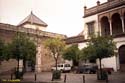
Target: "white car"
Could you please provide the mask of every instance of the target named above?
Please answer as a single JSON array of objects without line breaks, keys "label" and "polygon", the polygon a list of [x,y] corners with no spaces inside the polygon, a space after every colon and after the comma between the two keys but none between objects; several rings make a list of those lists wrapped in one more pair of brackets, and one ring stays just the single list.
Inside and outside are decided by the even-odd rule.
[{"label": "white car", "polygon": [[[71,68],[70,64],[62,63],[64,64],[57,64],[57,70],[59,70],[63,72],[70,72],[71,70]],[[52,71],[55,70],[56,70],[56,66],[54,66],[53,68],[52,66]]]}]

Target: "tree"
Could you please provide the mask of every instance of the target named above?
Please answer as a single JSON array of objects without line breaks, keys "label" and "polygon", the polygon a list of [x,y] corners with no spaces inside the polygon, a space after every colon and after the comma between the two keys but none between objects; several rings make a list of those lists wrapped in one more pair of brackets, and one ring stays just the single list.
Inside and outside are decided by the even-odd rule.
[{"label": "tree", "polygon": [[[87,59],[96,59],[93,57],[91,57],[92,55],[95,56],[94,51],[95,53],[95,49],[91,46],[87,46],[89,47],[84,47],[86,48],[81,49],[80,56],[80,60],[84,60],[86,62]],[[92,52],[93,54],[91,54]]]},{"label": "tree", "polygon": [[10,54],[9,48],[9,44],[5,44],[3,40],[0,38],[0,61],[7,60],[11,57]]},{"label": "tree", "polygon": [[0,63],[1,65],[1,61],[4,60],[5,56],[4,58],[4,51],[5,45],[2,39],[0,37]]},{"label": "tree", "polygon": [[17,70],[19,70],[19,60],[22,59],[23,59],[23,63],[24,69],[25,71],[25,64],[26,60],[30,60],[34,62],[35,63],[36,50],[36,46],[33,41],[32,42],[26,34],[17,32],[17,33],[12,41],[12,43],[10,43],[10,48],[12,56],[12,58],[16,59],[18,61],[18,65]]},{"label": "tree", "polygon": [[7,44],[4,44],[4,48],[3,53],[4,57],[2,58],[5,60],[9,60],[12,56],[10,48],[11,50],[11,48],[9,43],[5,43]]},{"label": "tree", "polygon": [[112,37],[106,36],[91,36],[91,39],[89,41],[88,46],[82,49],[83,53],[83,56],[87,58],[88,59],[99,59],[100,65],[99,64],[100,68],[100,71],[102,71],[101,66],[101,60],[104,58],[110,57],[114,55],[114,51],[116,47],[115,48],[115,43],[113,41]]},{"label": "tree", "polygon": [[59,56],[61,56],[63,52],[65,45],[64,41],[60,40],[62,39],[56,38],[50,38],[46,40],[45,40],[44,44],[46,48],[47,48],[51,51],[51,55],[52,55],[55,61],[56,69],[57,71],[57,64]]},{"label": "tree", "polygon": [[63,57],[64,59],[71,60],[73,61],[73,65],[76,66],[78,66],[79,61],[80,57],[79,54],[80,56],[80,51],[78,47],[78,45],[74,44],[76,45],[72,45],[68,47],[64,50]]}]

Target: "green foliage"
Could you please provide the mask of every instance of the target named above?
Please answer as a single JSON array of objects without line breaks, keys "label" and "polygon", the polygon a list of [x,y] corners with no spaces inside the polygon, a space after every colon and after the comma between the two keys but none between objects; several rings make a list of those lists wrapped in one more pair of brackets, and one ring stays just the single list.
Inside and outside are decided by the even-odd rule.
[{"label": "green foliage", "polygon": [[4,51],[5,45],[2,39],[0,39],[0,61],[4,59]]},{"label": "green foliage", "polygon": [[99,79],[103,80],[103,76],[104,78],[106,74],[104,72],[104,75],[102,70],[101,66],[102,68],[101,63],[101,59],[104,58],[110,57],[114,55],[114,50],[116,49],[115,44],[113,41],[112,37],[106,36],[91,36],[91,39],[90,39],[87,47],[82,49],[83,57],[87,58],[88,59],[99,59],[100,66],[99,64],[100,68],[100,73],[99,74],[100,78]]},{"label": "green foliage", "polygon": [[45,47],[49,49],[54,57],[54,58],[57,57],[62,54],[63,50],[64,50],[65,44],[61,39],[57,38],[49,38],[51,39],[47,39],[44,43]]},{"label": "green foliage", "polygon": [[28,38],[25,34],[19,33],[18,32],[12,41],[11,45],[10,43],[11,51],[12,56],[13,54],[12,58],[19,59],[26,59],[29,60],[27,59],[32,60],[34,61],[35,60],[36,50],[36,46],[33,42],[33,41],[30,40],[29,37]]},{"label": "green foliage", "polygon": [[53,54],[54,55],[57,53],[61,54],[64,49],[65,45],[65,44],[61,39],[57,38],[49,38],[51,39],[47,39],[44,44],[45,46],[46,47],[50,49],[50,50]]},{"label": "green foliage", "polygon": [[65,47],[65,42],[58,38],[50,38],[46,40],[45,40],[44,44],[46,48],[47,48],[51,51],[51,55],[52,55],[55,61],[56,69],[57,71],[57,61],[59,57],[60,56],[61,56]]},{"label": "green foliage", "polygon": [[1,62],[3,60],[8,60],[11,56],[10,57],[11,54],[9,48],[9,44],[5,44],[3,40],[1,38],[0,41],[0,58]]},{"label": "green foliage", "polygon": [[114,55],[115,43],[114,43],[112,38],[108,36],[92,36],[91,39],[90,39],[87,47],[82,49],[83,55],[84,56],[86,56],[84,57],[91,59],[89,58],[95,59],[99,58],[100,59],[110,57]]},{"label": "green foliage", "polygon": [[96,57],[95,58],[96,54],[95,55],[96,51],[93,46],[89,46],[87,47],[86,47],[81,50],[80,59],[83,60],[91,59],[95,59]]},{"label": "green foliage", "polygon": [[9,60],[12,56],[11,52],[10,48],[11,50],[10,44],[5,44],[4,49],[4,58],[5,60]]},{"label": "green foliage", "polygon": [[73,60],[73,64],[75,65],[79,65],[78,64],[80,58],[79,54],[80,56],[80,51],[78,47],[78,45],[72,45],[68,47],[64,50],[63,57],[64,59],[69,60]]}]

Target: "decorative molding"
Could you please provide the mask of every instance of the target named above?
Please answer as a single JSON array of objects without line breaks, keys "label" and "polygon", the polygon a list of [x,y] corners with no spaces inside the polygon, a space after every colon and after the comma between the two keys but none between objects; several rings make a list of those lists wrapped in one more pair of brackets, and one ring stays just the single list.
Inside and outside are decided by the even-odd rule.
[{"label": "decorative molding", "polygon": [[91,8],[84,10],[84,18],[92,15],[106,11],[114,8],[118,8],[117,7],[125,5],[125,0],[113,0],[109,2],[106,2],[97,6],[95,6]]}]

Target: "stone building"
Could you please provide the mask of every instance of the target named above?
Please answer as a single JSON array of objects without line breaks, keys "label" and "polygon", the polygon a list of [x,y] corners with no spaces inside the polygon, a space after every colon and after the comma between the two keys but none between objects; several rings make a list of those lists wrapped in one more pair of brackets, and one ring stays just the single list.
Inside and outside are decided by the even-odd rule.
[{"label": "stone building", "polygon": [[[35,67],[37,72],[46,71],[50,71],[52,66],[55,64],[54,60],[52,56],[50,56],[50,52],[47,50],[45,48],[43,44],[44,41],[48,38],[54,38],[59,37],[63,39],[67,36],[60,34],[58,34],[54,33],[45,31],[45,29],[46,29],[48,25],[44,22],[31,12],[31,14],[29,15],[22,21],[16,26],[8,24],[0,23],[0,38],[1,38],[7,42],[11,42],[12,39],[15,35],[17,31],[19,32],[23,32],[27,34],[37,45],[37,51],[38,51],[36,55],[36,67]],[[1,72],[5,70],[6,71],[11,69],[17,66],[17,62],[16,61],[11,59],[12,60],[2,62],[1,68],[0,70]],[[14,65],[12,65],[8,63],[16,64]]]},{"label": "stone building", "polygon": [[84,29],[81,34],[84,35],[84,41],[81,43],[79,43],[79,48],[83,48],[87,46],[86,43],[87,43],[87,39],[89,39],[90,34],[94,33],[96,34],[100,33],[99,34],[103,36],[109,35],[113,36],[113,39],[116,44],[117,49],[114,51],[116,52],[115,56],[114,56],[110,58],[106,58],[102,60],[102,63],[103,67],[110,67],[114,69],[116,71],[120,70],[121,71],[125,71],[125,0],[109,0],[106,2],[101,4],[100,1],[97,1],[97,5],[93,7],[89,8],[88,9],[86,5],[84,8],[84,17],[83,15],[84,21]]},{"label": "stone building", "polygon": [[[69,44],[78,44],[79,48],[80,49],[81,49],[87,46],[87,43],[90,35],[94,33],[95,34],[99,34],[103,36],[110,35],[113,37],[113,40],[116,44],[117,49],[113,51],[115,51],[115,56],[108,58],[106,58],[102,59],[102,63],[103,67],[113,68],[115,72],[116,71],[125,71],[125,0],[109,0],[106,2],[101,4],[100,1],[97,1],[97,5],[93,7],[89,8],[88,9],[86,5],[84,8],[84,17],[83,15],[84,23],[84,30],[77,36],[72,37],[68,38],[66,38],[66,43]],[[99,64],[98,62],[97,60],[97,64]]]}]

